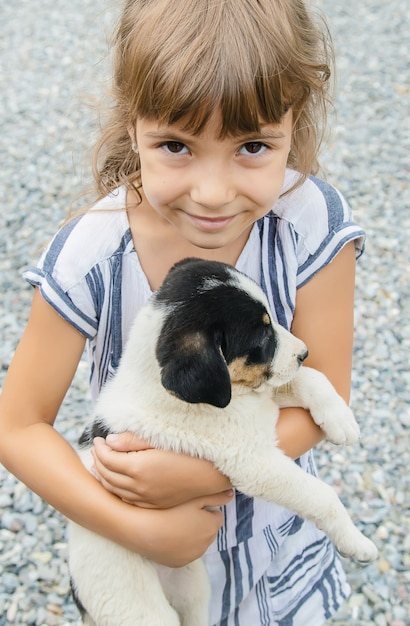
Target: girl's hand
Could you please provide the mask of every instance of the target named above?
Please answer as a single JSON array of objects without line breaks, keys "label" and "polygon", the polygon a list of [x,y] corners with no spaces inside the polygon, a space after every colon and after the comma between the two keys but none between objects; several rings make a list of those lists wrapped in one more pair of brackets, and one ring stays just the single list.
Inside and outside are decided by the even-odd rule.
[{"label": "girl's hand", "polygon": [[[224,492],[213,496],[201,497],[175,507],[163,510],[143,509],[138,508],[138,525],[139,545],[138,552],[156,562],[169,567],[181,567],[202,556],[214,539],[223,523],[224,515],[218,508],[230,502],[231,497]],[[215,510],[210,510],[206,507],[219,507]]]},{"label": "girl's hand", "polygon": [[141,507],[167,509],[200,497],[227,492],[226,496],[231,497],[232,492],[229,480],[214,468],[211,462],[181,454],[150,448],[147,442],[138,438],[130,432],[114,435],[109,435],[106,440],[99,438],[95,438],[93,451],[95,475],[105,488],[119,497],[124,501]]}]

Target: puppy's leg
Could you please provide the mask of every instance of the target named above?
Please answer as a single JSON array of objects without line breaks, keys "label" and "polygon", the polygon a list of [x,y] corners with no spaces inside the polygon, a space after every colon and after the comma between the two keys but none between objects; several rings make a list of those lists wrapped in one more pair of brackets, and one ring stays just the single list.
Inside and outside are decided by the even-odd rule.
[{"label": "puppy's leg", "polygon": [[177,611],[181,619],[182,626],[208,626],[209,615],[210,587],[208,576],[204,564],[200,558],[184,567],[176,569],[172,569],[156,565],[162,587],[169,602]]},{"label": "puppy's leg", "polygon": [[329,536],[339,551],[344,555],[353,557],[360,561],[367,561],[374,560],[377,556],[377,547],[355,527],[343,505],[332,488],[313,476],[304,471],[276,447],[262,453],[258,452],[251,456],[244,459],[227,473],[235,486],[248,495],[271,501],[291,510],[299,515],[312,521]]},{"label": "puppy's leg", "polygon": [[149,561],[136,554],[126,550],[120,546],[75,524],[70,524],[69,558],[70,570],[76,594],[87,613],[83,624],[94,624],[98,626],[167,626],[180,626],[180,621],[176,612],[169,604],[164,594],[154,565]]},{"label": "puppy's leg", "polygon": [[360,429],[351,410],[341,396],[337,394],[336,390],[324,374],[314,369],[302,366],[289,384],[276,390],[274,394],[275,399],[280,407],[293,406],[299,406],[309,410],[315,423],[323,430],[330,441],[336,444],[353,444],[359,439]]}]

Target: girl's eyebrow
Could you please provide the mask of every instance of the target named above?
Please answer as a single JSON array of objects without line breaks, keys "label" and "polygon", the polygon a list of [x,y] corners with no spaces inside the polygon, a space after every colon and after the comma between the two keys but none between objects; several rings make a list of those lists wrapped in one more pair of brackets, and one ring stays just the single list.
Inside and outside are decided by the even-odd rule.
[{"label": "girl's eyebrow", "polygon": [[265,129],[262,127],[260,132],[248,133],[242,136],[238,136],[238,139],[243,140],[254,141],[259,139],[263,140],[269,139],[273,140],[285,138],[286,135],[280,131],[276,131],[272,129]]},{"label": "girl's eyebrow", "polygon": [[[172,141],[183,143],[189,140],[194,141],[199,139],[201,135],[193,135],[172,129],[169,131],[165,130],[153,131],[144,132],[145,136],[154,139]],[[285,138],[285,133],[262,127],[260,132],[249,133],[231,136],[233,140],[239,142],[263,141],[264,140],[276,140]]]},{"label": "girl's eyebrow", "polygon": [[[154,139],[181,142],[181,144],[184,140],[184,133],[181,131],[179,135],[177,131],[172,130],[168,131],[164,129],[163,131],[151,131],[144,133],[145,136]],[[191,135],[186,135],[185,140],[191,137]]]}]

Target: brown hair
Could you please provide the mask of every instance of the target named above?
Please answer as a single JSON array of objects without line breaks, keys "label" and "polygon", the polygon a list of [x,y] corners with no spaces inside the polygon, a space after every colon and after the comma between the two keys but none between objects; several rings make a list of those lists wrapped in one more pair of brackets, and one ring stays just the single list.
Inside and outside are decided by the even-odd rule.
[{"label": "brown hair", "polygon": [[184,129],[199,135],[216,107],[222,115],[221,138],[241,132],[259,132],[260,119],[268,123],[278,123],[291,106],[294,117],[293,142],[287,165],[301,172],[301,179],[318,170],[318,152],[325,128],[330,70],[333,60],[332,47],[326,26],[319,28],[302,0],[126,0],[114,39],[114,55],[113,104],[95,152],[94,171],[98,194],[102,196],[121,184],[139,186],[138,158],[131,149],[128,129],[135,126],[137,118],[154,118],[165,124],[184,122]]}]

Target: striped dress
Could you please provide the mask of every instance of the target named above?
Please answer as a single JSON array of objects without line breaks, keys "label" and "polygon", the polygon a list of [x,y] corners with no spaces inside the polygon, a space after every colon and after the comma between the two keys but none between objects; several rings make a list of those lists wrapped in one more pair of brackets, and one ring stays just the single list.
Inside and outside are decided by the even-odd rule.
[{"label": "striped dress", "polygon": [[[312,523],[305,521],[284,508],[238,493],[225,509],[225,523],[204,557],[212,585],[210,625],[227,626],[318,626],[331,617],[350,592],[345,575],[331,543]],[[115,372],[134,316],[152,293],[138,260],[125,210],[126,188],[120,187],[87,212],[64,225],[48,246],[37,265],[26,270],[24,276],[31,284],[39,287],[43,296],[61,315],[87,338],[91,373],[90,378],[92,399],[96,398],[105,380]],[[332,260],[347,242],[354,240],[358,257],[363,250],[364,232],[353,222],[347,202],[335,188],[312,176],[301,186],[281,198],[267,215],[255,224],[237,263],[237,268],[249,275],[263,287],[278,322],[289,329],[293,318],[296,291]],[[312,451],[296,461],[308,472],[316,474]],[[296,173],[288,170],[284,190],[293,184]]]}]

